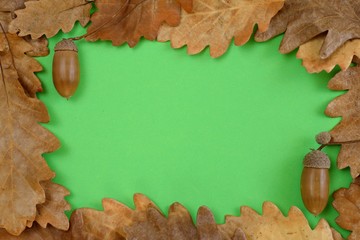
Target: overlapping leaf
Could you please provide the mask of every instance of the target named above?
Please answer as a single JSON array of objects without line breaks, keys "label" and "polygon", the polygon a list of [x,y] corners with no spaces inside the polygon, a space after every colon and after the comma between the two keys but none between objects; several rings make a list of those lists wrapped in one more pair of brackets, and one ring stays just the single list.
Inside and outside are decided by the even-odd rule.
[{"label": "overlapping leaf", "polygon": [[21,36],[31,35],[34,40],[44,35],[51,37],[55,35],[60,29],[64,32],[69,32],[73,27],[76,21],[79,21],[82,26],[84,26],[88,23],[90,16],[91,2],[84,0],[69,0],[65,1],[61,0],[41,0],[37,1],[32,1],[24,3],[27,8],[16,11],[17,18],[11,22],[9,29],[10,32],[17,33]]},{"label": "overlapping leaf", "polygon": [[339,212],[339,217],[337,217],[336,222],[344,229],[352,231],[348,238],[350,240],[355,240],[360,239],[360,187],[357,183],[352,183],[348,189],[344,188],[340,189],[334,193],[334,200],[333,205],[335,209]]},{"label": "overlapping leaf", "polygon": [[333,239],[333,234],[331,229],[327,222],[322,219],[313,231],[308,224],[308,222],[302,212],[297,207],[292,207],[289,212],[286,218],[275,205],[269,202],[265,202],[263,205],[263,215],[260,215],[250,208],[248,207],[241,207],[241,217],[230,216],[226,217],[226,222],[223,227],[231,230],[230,232],[239,227],[243,230],[248,240],[249,239],[285,240],[296,239],[316,239],[318,240]]},{"label": "overlapping leaf", "polygon": [[14,34],[7,34],[5,38],[5,34],[0,34],[0,44],[6,48],[11,49],[9,53],[13,59],[15,66],[15,70],[16,70],[21,84],[25,91],[29,96],[34,97],[37,92],[42,91],[41,81],[36,77],[35,72],[39,72],[42,70],[42,66],[34,59],[26,55],[27,52],[33,51],[33,47],[23,39]]},{"label": "overlapping leaf", "polygon": [[[38,124],[38,122],[47,122],[49,119],[45,106],[36,98],[31,98],[27,96],[19,81],[19,76],[17,73],[16,57],[18,52],[23,54],[28,50],[26,42],[16,36],[6,35],[1,35],[0,38],[0,106],[1,113],[0,118],[0,130],[1,134],[0,143],[0,180],[1,184],[0,193],[0,227],[5,229],[15,235],[19,235],[28,223],[34,221],[36,216],[36,205],[41,204],[45,202],[45,193],[40,182],[50,180],[54,175],[47,165],[41,155],[46,152],[50,152],[56,150],[59,146],[58,140],[50,133]],[[21,62],[30,74],[31,70],[31,61]]]},{"label": "overlapping leaf", "polygon": [[266,32],[257,34],[255,39],[258,41],[265,41],[281,33],[286,32],[280,46],[281,53],[288,53],[318,35],[326,32],[326,37],[320,51],[320,58],[328,58],[333,52],[347,41],[351,39],[360,38],[360,1],[356,0],[351,0],[339,1],[333,0],[329,1],[317,0],[287,0],[283,9],[273,19],[270,24],[269,28]]},{"label": "overlapping leaf", "polygon": [[[126,42],[132,47],[137,44],[141,37],[143,37],[149,40],[155,40],[158,34],[159,28],[164,22],[172,26],[177,26],[180,22],[180,4],[175,0],[97,0],[96,4],[98,11],[93,14],[91,18],[92,23],[88,30],[87,40],[94,41],[99,39],[104,40],[111,40],[114,45],[120,45]],[[188,9],[192,4],[192,0],[181,0],[180,3]]]},{"label": "overlapping leaf", "polygon": [[341,149],[337,161],[337,165],[339,169],[350,167],[352,177],[355,178],[360,174],[360,142],[350,142],[352,141],[360,139],[360,105],[358,104],[360,100],[360,67],[352,67],[339,73],[333,78],[329,82],[328,86],[330,89],[340,91],[345,90],[349,90],[349,91],[333,100],[328,106],[325,112],[329,117],[342,117],[341,123],[334,127],[331,133],[334,142],[349,142],[341,145]]},{"label": "overlapping leaf", "polygon": [[320,56],[320,49],[324,42],[326,35],[322,34],[300,46],[297,53],[297,57],[303,60],[303,65],[309,73],[320,72],[323,70],[330,72],[338,64],[342,70],[346,70],[352,62],[354,56],[360,56],[360,40],[358,39],[350,40],[336,50],[330,57],[323,59]]},{"label": "overlapping leaf", "polygon": [[206,0],[194,0],[194,8],[192,13],[187,13],[183,11],[180,25],[174,28],[170,26],[164,25],[161,29],[158,38],[159,41],[171,41],[172,47],[177,48],[187,45],[189,54],[195,54],[201,52],[205,47],[210,46],[210,55],[213,57],[218,57],[225,53],[232,39],[235,38],[235,45],[243,45],[248,41],[253,31],[255,24],[258,24],[259,32],[265,31],[268,27],[270,20],[283,6],[283,0],[259,0],[255,1],[237,0],[232,1]]},{"label": "overlapping leaf", "polygon": [[50,181],[40,183],[45,191],[46,200],[43,204],[37,205],[37,214],[35,220],[41,227],[46,228],[49,224],[60,230],[69,230],[69,221],[67,217],[64,212],[70,210],[70,206],[68,202],[64,198],[71,193],[62,186],[54,183]]}]

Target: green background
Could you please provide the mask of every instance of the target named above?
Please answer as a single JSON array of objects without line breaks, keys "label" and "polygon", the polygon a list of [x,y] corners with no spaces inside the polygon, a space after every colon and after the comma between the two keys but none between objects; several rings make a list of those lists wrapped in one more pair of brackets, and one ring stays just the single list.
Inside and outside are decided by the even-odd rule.
[{"label": "green background", "polygon": [[[211,59],[208,50],[194,56],[187,55],[185,48],[175,50],[170,47],[170,43],[160,43],[143,40],[133,49],[125,45],[116,48],[109,42],[87,42],[83,40],[77,42],[81,66],[81,82],[75,95],[68,101],[58,95],[52,83],[51,68],[54,45],[63,37],[78,36],[86,31],[78,26],[69,34],[60,33],[50,40],[51,55],[39,59],[45,70],[38,74],[44,85],[44,92],[37,95],[48,107],[51,120],[46,126],[60,139],[62,145],[59,150],[44,157],[56,174],[55,182],[62,184],[72,192],[68,199],[73,209],[84,207],[101,209],[101,198],[112,198],[133,207],[132,197],[134,193],[143,193],[151,199],[166,213],[171,203],[179,202],[188,208],[194,218],[199,206],[205,205],[211,208],[218,223],[223,223],[225,214],[239,215],[239,207],[246,205],[261,213],[263,201],[273,201],[286,215],[291,205],[301,208],[313,228],[320,218],[324,218],[339,231],[335,221],[337,213],[330,204],[320,216],[314,217],[305,208],[301,200],[299,185],[303,156],[312,148],[317,147],[314,137],[318,132],[331,129],[339,120],[326,117],[323,112],[330,101],[341,93],[328,90],[327,83],[333,74],[308,74],[294,54],[282,55],[278,52],[281,36],[265,43],[257,43],[252,40],[242,47],[230,46],[228,52],[218,59]],[[331,183],[331,192],[341,187],[348,187],[351,181],[349,170],[337,170],[335,162],[339,147],[332,147],[325,150],[331,157],[333,165],[330,171]]]}]

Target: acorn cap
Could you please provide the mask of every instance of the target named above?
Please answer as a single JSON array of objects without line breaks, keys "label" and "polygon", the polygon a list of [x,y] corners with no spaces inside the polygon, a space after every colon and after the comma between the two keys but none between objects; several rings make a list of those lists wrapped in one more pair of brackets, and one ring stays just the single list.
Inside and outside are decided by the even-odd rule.
[{"label": "acorn cap", "polygon": [[330,142],[331,138],[331,134],[328,132],[322,132],[318,134],[317,134],[315,138],[317,143],[320,144],[326,144]]},{"label": "acorn cap", "polygon": [[63,39],[63,40],[57,43],[54,49],[56,50],[54,51],[73,51],[78,52],[77,46],[75,44],[73,40],[69,39]]},{"label": "acorn cap", "polygon": [[303,163],[304,167],[319,168],[324,168],[329,169],[331,164],[329,157],[324,153],[318,150],[314,150],[312,151],[306,155],[303,161]]}]

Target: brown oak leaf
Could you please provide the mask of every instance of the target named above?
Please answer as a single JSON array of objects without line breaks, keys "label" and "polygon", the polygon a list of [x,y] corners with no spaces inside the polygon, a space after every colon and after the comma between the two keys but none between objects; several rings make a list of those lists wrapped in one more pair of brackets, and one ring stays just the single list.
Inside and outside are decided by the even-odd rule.
[{"label": "brown oak leaf", "polygon": [[312,239],[323,240],[327,239],[332,240],[333,236],[332,230],[327,222],[322,218],[314,230],[311,229],[303,213],[297,207],[292,207],[289,212],[286,218],[277,207],[272,202],[265,202],[263,205],[263,215],[259,215],[256,211],[248,207],[241,207],[241,217],[227,216],[225,224],[221,227],[229,229],[226,231],[234,231],[235,228],[241,228],[244,232],[248,240],[259,239],[275,240],[308,239]]},{"label": "brown oak leaf", "polygon": [[192,13],[182,12],[181,22],[179,26],[175,27],[164,25],[159,32],[158,41],[166,41],[170,40],[172,47],[177,48],[187,45],[189,54],[195,54],[201,52],[205,47],[209,46],[210,50],[211,57],[218,57],[225,53],[228,48],[231,41],[234,37],[236,46],[245,44],[251,36],[255,24],[258,24],[259,32],[263,32],[268,28],[270,20],[282,7],[285,1],[281,0],[261,0],[255,1],[239,0],[229,1],[207,0],[194,0],[194,8]]},{"label": "brown oak leaf", "polygon": [[22,38],[14,34],[0,34],[0,45],[10,50],[9,54],[13,56],[15,67],[21,84],[27,94],[32,97],[35,97],[36,92],[42,91],[42,87],[40,81],[35,74],[35,72],[39,72],[42,70],[42,66],[34,59],[26,54],[34,49],[33,47]]},{"label": "brown oak leaf", "polygon": [[318,225],[314,230],[311,229],[305,217],[300,210],[294,207],[290,209],[288,217],[283,216],[279,209],[273,204],[269,202],[264,203],[262,216],[258,214],[253,210],[247,207],[241,207],[241,217],[229,216],[226,217],[226,223],[221,225],[217,224],[211,211],[206,207],[199,207],[195,225],[189,213],[180,203],[173,203],[169,209],[168,217],[165,217],[152,201],[140,194],[134,195],[135,211],[114,200],[108,199],[103,200],[104,211],[100,211],[89,209],[79,209],[75,211],[71,219],[70,235],[76,239],[88,239],[92,240],[109,239],[128,239],[132,240],[139,239],[172,239],[233,240],[272,239],[276,240],[287,239],[315,239],[324,240],[341,239],[339,234],[329,226],[325,220],[321,220]]},{"label": "brown oak leaf", "polygon": [[[1,185],[0,190],[0,227],[5,229],[13,235],[18,235],[24,230],[27,223],[35,220],[36,214],[36,206],[45,202],[45,191],[39,182],[50,180],[55,175],[49,168],[42,156],[43,153],[54,151],[60,146],[59,141],[48,131],[41,126],[39,122],[49,122],[49,117],[46,108],[37,98],[28,97],[20,83],[16,67],[16,58],[17,52],[21,53],[27,52],[27,44],[23,39],[19,40],[16,35],[2,34],[0,38],[0,76],[1,80],[0,87],[0,132],[2,137],[0,139],[0,181]],[[28,68],[32,61],[23,60],[24,68]],[[18,41],[15,45],[13,41]]]},{"label": "brown oak leaf", "polygon": [[37,39],[31,39],[31,37],[29,36],[25,36],[24,39],[26,41],[32,46],[32,48],[31,50],[26,52],[27,55],[33,57],[41,57],[46,56],[49,54],[48,41],[46,37],[44,36]]},{"label": "brown oak leaf", "polygon": [[146,210],[150,207],[155,207],[155,205],[147,198],[143,195],[138,194],[134,195],[135,211],[123,204],[111,199],[103,199],[103,205],[104,211],[98,211],[88,208],[78,209],[73,212],[70,221],[71,225],[70,230],[72,236],[76,239],[103,240],[101,239],[125,239],[126,234],[124,228],[129,225],[134,221],[140,221],[146,217]]},{"label": "brown oak leaf", "polygon": [[[1,0],[0,3],[0,23],[6,33],[8,30],[8,26],[15,16],[14,11],[18,9],[21,9],[25,7],[24,2],[28,1],[32,1],[30,0]],[[2,32],[2,29],[0,29],[0,32]]]},{"label": "brown oak leaf", "polygon": [[3,229],[0,229],[0,239],[9,240],[84,240],[82,239],[72,239],[68,233],[69,232],[62,231],[57,229],[50,226],[46,228],[42,228],[42,227],[35,223],[34,226],[23,231],[21,235],[17,236],[12,235],[7,232]]},{"label": "brown oak leaf", "polygon": [[358,184],[352,183],[348,189],[344,188],[339,189],[333,194],[334,198],[333,207],[339,212],[339,216],[336,219],[336,223],[340,225],[343,228],[352,232],[347,239],[351,240],[355,240],[360,239],[360,187]]},{"label": "brown oak leaf", "polygon": [[82,26],[85,26],[88,22],[90,18],[90,10],[92,6],[90,2],[86,0],[40,0],[38,1],[30,1],[25,3],[26,8],[15,11],[17,17],[10,23],[9,32],[14,33],[18,33],[19,36],[31,35],[33,39],[39,38],[45,34],[48,38],[54,36],[60,29],[64,32],[69,32],[73,27],[76,21],[79,21]]},{"label": "brown oak leaf", "polygon": [[346,93],[334,99],[327,107],[325,113],[331,117],[342,117],[342,121],[331,130],[332,140],[334,142],[349,142],[347,143],[343,143],[337,159],[337,165],[339,169],[350,167],[352,177],[355,178],[360,174],[360,142],[350,142],[352,141],[360,139],[360,104],[359,106],[360,97],[359,93],[360,89],[360,67],[352,67],[337,74],[329,81],[328,86],[331,90],[335,90],[339,91],[348,90]]},{"label": "brown oak leaf", "polygon": [[320,34],[326,32],[326,38],[320,50],[320,58],[328,58],[333,52],[347,41],[351,39],[360,38],[360,1],[356,0],[337,1],[309,0],[287,0],[282,10],[273,18],[267,31],[262,33],[257,33],[255,37],[256,41],[265,41],[275,36],[285,32],[283,39],[280,46],[280,52],[287,53],[291,51]]},{"label": "brown oak leaf", "polygon": [[[175,0],[97,0],[96,4],[98,11],[93,14],[91,18],[92,23],[88,29],[86,40],[91,41],[95,41],[99,39],[104,40],[111,40],[114,45],[120,45],[127,42],[130,47],[134,47],[142,36],[149,40],[155,40],[158,34],[159,28],[164,22],[172,26],[177,26],[180,22],[180,4]],[[188,9],[193,0],[182,0],[178,1]]]},{"label": "brown oak leaf", "polygon": [[40,183],[45,191],[46,199],[44,203],[37,205],[37,214],[35,220],[41,227],[46,228],[49,223],[56,228],[62,230],[69,230],[69,221],[67,217],[64,212],[71,209],[69,204],[64,198],[70,194],[68,190],[62,186],[57,184],[50,181]]},{"label": "brown oak leaf", "polygon": [[310,73],[320,72],[324,70],[328,72],[332,71],[335,66],[339,65],[342,70],[346,70],[352,62],[354,56],[360,56],[360,40],[356,39],[347,41],[344,45],[340,46],[332,55],[325,59],[322,59],[319,54],[325,39],[325,35],[322,34],[307,42],[300,46],[296,57],[303,60],[303,65],[307,70]]}]

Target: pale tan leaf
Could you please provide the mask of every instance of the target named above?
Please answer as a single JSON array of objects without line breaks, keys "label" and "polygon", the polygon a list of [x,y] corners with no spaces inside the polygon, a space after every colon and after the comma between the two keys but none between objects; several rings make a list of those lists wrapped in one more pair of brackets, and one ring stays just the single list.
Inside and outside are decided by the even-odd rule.
[{"label": "pale tan leaf", "polygon": [[360,56],[360,40],[358,39],[350,40],[340,47],[331,55],[327,58],[323,59],[320,56],[320,51],[325,39],[326,35],[322,34],[300,46],[297,54],[297,58],[303,59],[303,65],[309,73],[315,73],[323,71],[330,72],[338,64],[342,70],[346,70],[350,65],[354,56]]},{"label": "pale tan leaf", "polygon": [[220,227],[224,228],[227,231],[237,228],[241,228],[244,232],[248,240],[261,239],[272,240],[304,240],[306,239],[311,240],[315,239],[320,240],[332,240],[333,238],[332,231],[329,225],[325,220],[321,219],[317,226],[314,230],[311,229],[303,213],[297,207],[292,207],[289,212],[286,218],[277,207],[272,203],[266,201],[263,205],[263,214],[260,215],[249,207],[241,207],[241,213],[240,217],[230,216],[226,216],[226,223]]},{"label": "pale tan leaf", "polygon": [[9,31],[12,33],[17,33],[21,36],[31,35],[34,40],[44,35],[51,37],[55,35],[60,29],[64,32],[69,32],[73,27],[76,21],[79,21],[82,26],[84,26],[88,23],[90,16],[91,3],[85,0],[41,0],[37,1],[32,1],[24,3],[27,8],[15,11],[17,18],[12,21],[9,27]]},{"label": "pale tan leaf", "polygon": [[235,38],[235,45],[244,45],[249,39],[253,31],[255,24],[258,24],[259,31],[262,32],[266,30],[272,17],[283,7],[284,0],[258,0],[254,1],[242,0],[224,1],[226,0],[194,0],[193,13],[188,13],[182,10],[181,22],[179,26],[173,27],[167,25],[163,25],[159,32],[158,41],[166,41],[170,40],[172,47],[177,48],[187,45],[189,55],[201,52],[205,47],[209,46],[210,50],[211,57],[218,57],[225,53],[232,39]]}]

